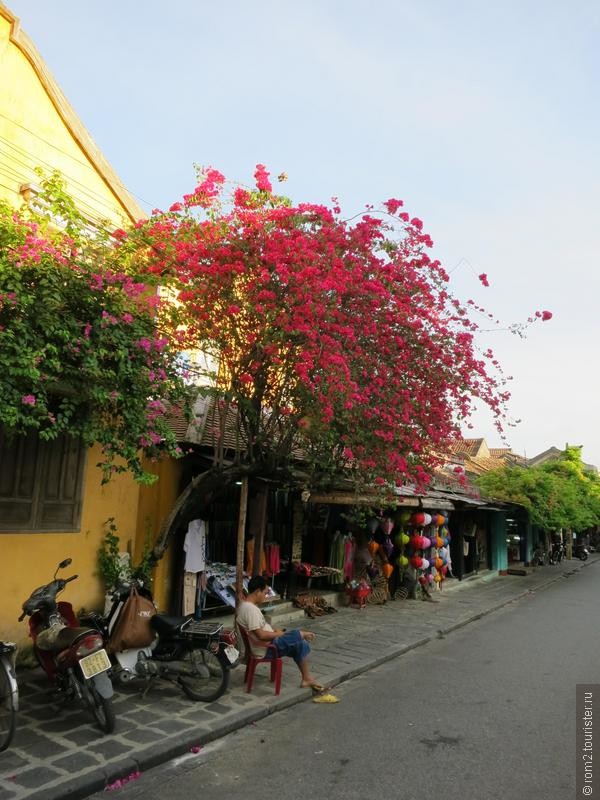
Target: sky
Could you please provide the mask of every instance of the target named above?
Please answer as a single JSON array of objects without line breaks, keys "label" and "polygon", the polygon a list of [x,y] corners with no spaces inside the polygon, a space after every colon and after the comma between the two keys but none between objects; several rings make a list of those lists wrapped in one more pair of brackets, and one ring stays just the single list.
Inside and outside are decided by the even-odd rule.
[{"label": "sky", "polygon": [[[498,329],[480,335],[480,346],[493,348],[511,382],[510,418],[521,422],[507,428],[508,445],[529,458],[551,446],[582,445],[584,461],[600,465],[600,368],[595,354],[600,335],[600,224],[600,4],[595,0],[524,0],[485,4],[475,0],[381,0],[376,4],[347,0],[229,0],[225,2],[134,0],[75,1],[5,0],[37,47],[80,118],[132,194],[146,211],[166,207],[195,186],[194,164],[215,166],[230,179],[250,185],[256,163],[290,176],[284,190],[295,201],[327,202],[335,195],[348,215],[394,196],[403,199],[410,213],[420,217],[435,243],[434,253],[451,273],[454,293],[488,308],[503,322]],[[490,446],[503,446],[488,412],[480,411],[465,436],[484,436]],[[522,322],[537,310],[551,310],[553,320],[531,326],[524,339],[507,331],[509,324]],[[491,286],[484,288],[476,276],[486,272]]]}]

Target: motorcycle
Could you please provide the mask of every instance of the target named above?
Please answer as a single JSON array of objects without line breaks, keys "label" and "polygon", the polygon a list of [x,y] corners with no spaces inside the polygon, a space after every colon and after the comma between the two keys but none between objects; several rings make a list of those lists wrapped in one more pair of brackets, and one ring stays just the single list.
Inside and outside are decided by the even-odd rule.
[{"label": "motorcycle", "polygon": [[16,647],[14,643],[0,641],[0,753],[8,747],[14,734],[16,713],[18,709],[18,688],[15,671]]},{"label": "motorcycle", "polygon": [[573,550],[573,557],[585,561],[589,558],[589,551],[586,545],[574,545]]},{"label": "motorcycle", "polygon": [[[124,685],[141,677],[149,683],[156,679],[166,679],[178,685],[186,696],[195,701],[212,702],[221,696],[228,688],[231,669],[239,663],[239,652],[235,632],[225,629],[221,623],[196,621],[192,616],[181,617],[169,616],[155,613],[148,620],[155,637],[151,644],[145,647],[133,648],[112,652],[112,676]],[[106,647],[111,651],[111,633],[118,629],[120,617],[131,594],[132,587],[143,597],[152,601],[152,594],[138,581],[122,582],[112,594],[112,604],[106,617],[96,613],[86,614],[85,621],[102,635]]]},{"label": "motorcycle", "polygon": [[103,733],[112,733],[116,723],[112,700],[114,692],[109,675],[111,664],[102,639],[96,630],[81,626],[70,603],[56,600],[57,595],[62,592],[68,583],[78,578],[76,574],[66,579],[56,578],[58,571],[70,565],[72,560],[68,558],[60,562],[51,581],[35,590],[23,604],[19,622],[28,615],[30,636],[33,642],[35,656],[50,681],[58,690],[64,701],[77,700],[90,712]]}]

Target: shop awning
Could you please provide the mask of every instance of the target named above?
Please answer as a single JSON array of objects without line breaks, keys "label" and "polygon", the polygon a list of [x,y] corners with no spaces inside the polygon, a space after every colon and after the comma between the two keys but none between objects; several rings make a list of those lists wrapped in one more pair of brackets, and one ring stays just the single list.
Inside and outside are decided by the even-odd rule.
[{"label": "shop awning", "polygon": [[[358,494],[341,491],[333,491],[324,493],[315,493],[310,495],[308,502],[316,504],[347,505],[361,505],[381,507],[382,499],[380,495]],[[455,507],[452,502],[435,493],[436,497],[432,495],[416,496],[397,492],[397,505],[403,507],[417,507],[422,506],[429,509],[451,510]]]}]

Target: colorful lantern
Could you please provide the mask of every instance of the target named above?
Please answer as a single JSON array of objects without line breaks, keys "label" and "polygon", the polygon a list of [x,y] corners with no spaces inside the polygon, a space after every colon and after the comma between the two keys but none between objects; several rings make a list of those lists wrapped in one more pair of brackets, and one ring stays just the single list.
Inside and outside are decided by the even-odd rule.
[{"label": "colorful lantern", "polygon": [[380,523],[380,527],[383,532],[386,536],[390,535],[394,525],[393,521],[389,517],[383,519]]},{"label": "colorful lantern", "polygon": [[377,552],[379,548],[379,544],[373,540],[370,540],[368,544],[368,549],[371,555],[373,555]]},{"label": "colorful lantern", "polygon": [[446,517],[442,514],[439,512],[435,515],[434,519],[434,523],[438,528],[444,525],[446,521]]},{"label": "colorful lantern", "polygon": [[368,530],[371,534],[375,533],[379,525],[379,521],[377,518],[373,517],[368,520],[367,525]]},{"label": "colorful lantern", "polygon": [[389,579],[392,574],[394,569],[392,565],[387,563],[383,565],[382,570],[384,575],[386,579]]},{"label": "colorful lantern", "polygon": [[422,512],[418,512],[414,513],[411,519],[412,524],[416,526],[423,526],[424,524],[425,518],[425,514]]},{"label": "colorful lantern", "polygon": [[388,557],[392,554],[394,547],[393,543],[390,537],[386,536],[384,541],[381,546],[384,551]]},{"label": "colorful lantern", "polygon": [[436,535],[434,542],[436,547],[441,549],[444,545],[444,539],[442,538],[438,535],[437,537]]},{"label": "colorful lantern", "polygon": [[425,570],[429,568],[430,564],[430,563],[427,559],[423,558],[422,560],[421,569],[423,569]]},{"label": "colorful lantern", "polygon": [[412,556],[410,560],[411,565],[417,569],[421,568],[422,567],[423,559],[419,556]]},{"label": "colorful lantern", "polygon": [[422,524],[425,526],[429,526],[430,525],[432,521],[432,516],[426,513],[422,516],[424,516],[424,520]]},{"label": "colorful lantern", "polygon": [[422,544],[422,549],[427,549],[432,546],[431,545],[431,541],[428,537],[425,536],[421,537],[423,541]]},{"label": "colorful lantern", "polygon": [[402,555],[403,556],[398,557],[397,562],[398,566],[403,567],[404,567],[408,566],[409,562],[409,560],[406,556]]}]

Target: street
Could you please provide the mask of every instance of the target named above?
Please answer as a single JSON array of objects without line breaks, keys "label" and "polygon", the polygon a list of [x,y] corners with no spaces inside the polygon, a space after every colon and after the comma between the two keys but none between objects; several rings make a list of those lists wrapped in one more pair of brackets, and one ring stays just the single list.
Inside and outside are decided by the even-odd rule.
[{"label": "street", "polygon": [[527,799],[564,800],[574,794],[575,714],[575,683],[596,681],[600,667],[600,645],[596,610],[599,600],[598,565],[591,566],[470,625],[335,688],[338,705],[318,705],[308,702],[277,714],[166,765],[150,771],[115,792],[115,797],[126,799],[203,796],[216,800],[258,797],[280,797],[289,800],[311,797],[346,798],[385,797],[496,800]]}]

